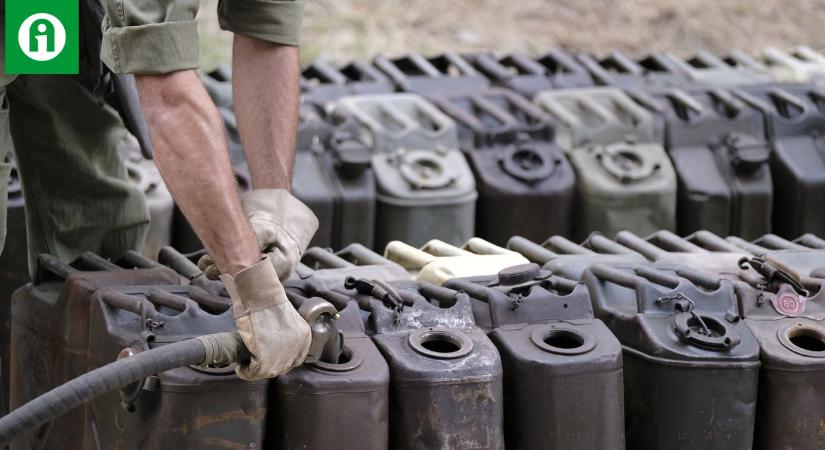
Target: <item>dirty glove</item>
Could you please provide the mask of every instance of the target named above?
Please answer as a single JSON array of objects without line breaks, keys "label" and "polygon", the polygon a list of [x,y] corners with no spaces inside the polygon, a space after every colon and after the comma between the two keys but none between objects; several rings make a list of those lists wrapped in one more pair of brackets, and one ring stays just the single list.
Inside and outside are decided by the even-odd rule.
[{"label": "dirty glove", "polygon": [[250,381],[276,377],[301,364],[308,353],[311,341],[311,331],[309,325],[297,312],[287,298],[274,267],[268,256],[263,258],[259,263],[240,272],[234,277],[224,273],[220,278],[231,298],[236,326],[244,343],[250,354],[249,362],[236,368],[236,372],[240,378]]},{"label": "dirty glove", "polygon": [[[291,275],[318,228],[319,221],[310,209],[285,189],[258,189],[243,194],[241,198],[244,211],[255,233],[262,252],[269,256],[280,280],[287,279]],[[210,256],[206,255],[199,260],[198,265],[208,278],[216,279],[220,274]]]}]

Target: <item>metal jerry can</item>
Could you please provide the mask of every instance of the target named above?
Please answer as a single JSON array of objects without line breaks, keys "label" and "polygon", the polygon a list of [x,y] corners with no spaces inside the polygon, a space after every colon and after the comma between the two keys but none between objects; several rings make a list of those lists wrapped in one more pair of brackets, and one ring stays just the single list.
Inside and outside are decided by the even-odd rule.
[{"label": "metal jerry can", "polygon": [[[549,118],[539,109],[524,98],[508,90],[493,88],[481,94],[462,96],[445,96],[436,100],[436,104],[457,122],[460,145],[474,173],[478,192],[476,220],[476,235],[501,245],[514,233],[536,238],[552,233],[568,234],[571,226],[575,176],[572,168],[561,150],[552,143],[553,132]],[[507,211],[504,215],[494,212]]]},{"label": "metal jerry can", "polygon": [[[389,394],[390,376],[388,366],[380,352],[364,331],[364,325],[357,302],[350,301],[343,304],[337,322],[338,330],[342,331],[343,347],[337,360],[322,360],[302,365],[275,379],[272,383],[270,394],[266,448],[281,449],[309,449],[350,448],[383,450],[388,448],[389,438]],[[301,296],[295,289],[287,288],[288,295],[292,301]]]},{"label": "metal jerry can", "polygon": [[358,302],[371,310],[369,333],[390,367],[390,449],[504,448],[503,429],[502,369],[498,351],[484,333],[474,324],[470,300],[466,294],[425,283],[408,281],[381,283],[355,279]]},{"label": "metal jerry can", "polygon": [[376,191],[369,150],[365,145],[347,125],[342,125],[330,134],[327,140],[313,142],[307,149],[299,149],[296,153],[292,185],[294,195],[305,203],[319,219],[319,228],[310,245],[338,247],[355,242],[372,247],[374,239],[374,225],[376,210]]},{"label": "metal jerry can", "polygon": [[[761,364],[754,448],[761,449],[789,448],[806,449],[823,448],[825,439],[821,432],[821,418],[825,416],[825,405],[818,399],[825,395],[825,330],[821,322],[825,317],[823,278],[802,278],[802,283],[782,279],[782,269],[768,261],[758,261],[758,271],[746,270],[742,276],[745,280],[738,290],[744,321],[756,337],[761,347]],[[780,270],[776,277],[764,277],[775,270]],[[777,424],[777,418],[781,418],[783,426]],[[766,272],[764,265],[773,266]],[[818,260],[823,261],[821,250]],[[813,249],[801,252],[818,252]]]},{"label": "metal jerry can", "polygon": [[572,236],[582,239],[595,230],[610,236],[621,230],[627,229],[645,233],[661,229],[675,228],[676,192],[676,179],[673,167],[663,147],[654,140],[653,117],[617,88],[601,87],[542,92],[534,101],[559,124],[555,140],[566,153],[576,173],[578,208]]},{"label": "metal jerry can", "polygon": [[624,412],[622,374],[622,349],[620,343],[600,320],[594,318],[589,295],[584,284],[555,276],[533,263],[506,268],[496,275],[448,280],[444,286],[470,295],[476,324],[486,331],[501,355],[504,372],[504,389],[505,441],[508,448],[531,449],[558,448],[574,449],[624,449]]},{"label": "metal jerry can", "polygon": [[388,244],[384,254],[385,258],[398,264],[408,271],[414,279],[439,285],[451,278],[490,275],[495,274],[506,267],[528,263],[524,257],[517,253],[495,245],[479,238],[471,238],[460,248],[451,245],[439,240],[431,240],[422,247],[418,249],[400,241],[393,241]]},{"label": "metal jerry can", "polygon": [[752,449],[759,368],[759,344],[741,318],[733,284],[728,280],[684,268],[669,270],[630,265],[610,266],[598,263],[585,271],[582,277],[590,292],[596,317],[605,322],[622,344],[624,351],[624,388],[627,447],[635,449],[659,448],[678,449],[708,448],[719,449]]},{"label": "metal jerry can", "polygon": [[618,263],[643,263],[647,260],[640,254],[635,251],[597,233],[593,233],[581,244],[577,244],[562,236],[555,235],[550,237],[541,244],[536,243],[522,236],[514,236],[508,241],[507,248],[520,254],[532,262],[540,265],[553,273],[567,278],[576,280],[580,279],[582,272],[592,265],[599,263],[613,264]]},{"label": "metal jerry can", "polygon": [[400,91],[413,93],[428,97],[449,94],[465,94],[483,91],[490,85],[490,81],[461,56],[452,52],[446,52],[442,54],[427,58],[418,53],[413,53],[400,57],[392,59],[380,55],[374,59],[374,65],[388,77]]},{"label": "metal jerry can", "polygon": [[557,49],[552,49],[538,58],[532,58],[520,53],[513,53],[498,57],[490,53],[473,54],[465,56],[473,65],[496,85],[505,87],[531,99],[539,92],[550,89],[564,89],[578,87],[593,86],[593,80],[585,69],[569,54]]},{"label": "metal jerry can", "polygon": [[772,145],[770,164],[773,180],[774,199],[773,232],[788,238],[795,237],[807,232],[825,235],[825,226],[819,213],[819,207],[825,199],[825,141],[822,136],[825,131],[825,90],[811,85],[781,85],[777,86],[749,87],[734,91],[737,96],[765,117],[766,134]]},{"label": "metal jerry can", "polygon": [[354,60],[339,69],[324,61],[317,60],[302,70],[301,85],[302,96],[305,102],[319,103],[323,105],[348,95],[387,93],[394,91],[394,87],[391,81],[379,70],[365,61],[361,60]]},{"label": "metal jerry can", "polygon": [[728,91],[719,89],[695,90],[690,93],[676,89],[669,89],[644,99],[636,97],[651,110],[661,122],[663,131],[662,141],[671,157],[678,181],[677,229],[682,235],[704,229],[721,234],[736,234],[753,238],[770,230],[773,198],[773,186],[769,162],[771,151],[770,143],[764,140],[764,128],[761,115],[749,108]]},{"label": "metal jerry can", "polygon": [[825,83],[825,55],[806,46],[798,46],[798,47],[785,51],[772,47],[765,48],[760,55],[762,61],[772,73],[776,81],[784,83],[813,83],[820,84]]},{"label": "metal jerry can", "polygon": [[[20,406],[59,385],[86,373],[89,369],[88,358],[90,343],[90,311],[93,293],[100,288],[111,286],[179,284],[181,278],[169,268],[133,269],[127,264],[120,266],[91,253],[86,253],[70,264],[64,264],[49,254],[38,257],[33,281],[19,288],[12,297],[10,404],[12,409]],[[24,449],[37,448],[83,449],[85,409],[79,408],[42,427],[40,432],[28,434],[12,444],[12,448]]]},{"label": "metal jerry can", "polygon": [[644,89],[679,85],[687,82],[687,77],[670,58],[661,53],[653,53],[646,57],[636,61],[624,53],[618,51],[614,51],[601,58],[582,52],[576,54],[576,59],[590,74],[597,85],[613,86],[624,89]]},{"label": "metal jerry can", "polygon": [[389,94],[348,97],[339,100],[335,110],[336,117],[354,117],[360,124],[361,140],[371,147],[372,155],[371,165],[375,176],[377,205],[376,215],[375,248],[382,248],[391,240],[400,239],[419,246],[433,237],[457,244],[471,237],[475,226],[476,191],[474,178],[465,158],[459,150],[455,123],[426,100],[413,94]]},{"label": "metal jerry can", "polygon": [[773,80],[768,70],[744,65],[738,65],[734,62],[724,60],[705,50],[701,50],[689,58],[683,59],[673,54],[666,54],[677,68],[686,75],[687,82],[683,87],[710,88],[728,88],[764,84],[770,84]]},{"label": "metal jerry can", "polygon": [[[157,374],[117,391],[108,393],[87,404],[85,443],[84,448],[129,449],[137,448],[155,449],[178,448],[182,449],[259,448],[263,445],[267,407],[267,381],[248,382],[240,379],[235,373],[236,364],[225,366],[194,366],[182,367]],[[94,369],[151,348],[206,334],[235,330],[230,299],[210,294],[194,286],[137,286],[99,289],[93,296],[90,314],[89,370]]]}]

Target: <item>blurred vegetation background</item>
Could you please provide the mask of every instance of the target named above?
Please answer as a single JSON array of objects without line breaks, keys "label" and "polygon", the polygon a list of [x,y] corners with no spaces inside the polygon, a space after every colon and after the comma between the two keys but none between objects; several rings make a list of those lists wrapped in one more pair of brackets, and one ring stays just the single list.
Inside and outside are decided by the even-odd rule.
[{"label": "blurred vegetation background", "polygon": [[[432,54],[444,50],[467,51],[483,49],[504,52],[538,53],[553,46],[593,52],[599,54],[615,49],[638,55],[655,50],[667,50],[686,56],[702,48],[720,55],[735,47],[753,53],[766,46],[787,47],[803,44],[819,49],[825,48],[825,0],[518,0],[512,1],[468,0],[307,0],[302,47],[302,58],[305,63],[320,58],[337,63],[356,57],[369,58],[377,54],[397,55],[410,51]],[[200,12],[202,66],[207,70],[228,61],[231,53],[231,34],[220,30],[217,24],[216,0],[203,0]]]}]

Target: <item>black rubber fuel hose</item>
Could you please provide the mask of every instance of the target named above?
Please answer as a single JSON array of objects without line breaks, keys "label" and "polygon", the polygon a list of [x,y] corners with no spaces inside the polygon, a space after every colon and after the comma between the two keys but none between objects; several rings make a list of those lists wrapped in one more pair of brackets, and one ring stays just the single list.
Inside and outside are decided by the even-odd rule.
[{"label": "black rubber fuel hose", "polygon": [[149,376],[180,367],[191,365],[208,364],[229,364],[249,357],[238,332],[208,335],[164,345],[123,358],[85,374],[53,389],[16,409],[4,417],[0,418],[0,446],[6,446],[13,440],[97,397],[139,381]]}]

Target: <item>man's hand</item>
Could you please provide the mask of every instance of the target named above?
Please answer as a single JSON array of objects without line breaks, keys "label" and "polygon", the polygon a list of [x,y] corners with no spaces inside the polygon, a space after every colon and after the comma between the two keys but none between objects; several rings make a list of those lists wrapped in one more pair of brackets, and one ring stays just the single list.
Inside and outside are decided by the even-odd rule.
[{"label": "man's hand", "polygon": [[288,300],[270,259],[266,257],[257,264],[240,272],[236,276],[224,275],[220,277],[232,299],[236,326],[251,356],[249,363],[238,367],[236,372],[240,378],[251,381],[275,377],[287,372],[302,363],[306,357],[311,343],[311,329]]},{"label": "man's hand", "polygon": [[[262,252],[268,256],[274,267],[280,280],[284,280],[291,275],[318,228],[318,220],[309,208],[284,189],[260,189],[245,193],[241,199],[243,208],[247,218],[255,233]],[[208,254],[197,263],[208,278],[217,279],[221,274]]]}]

